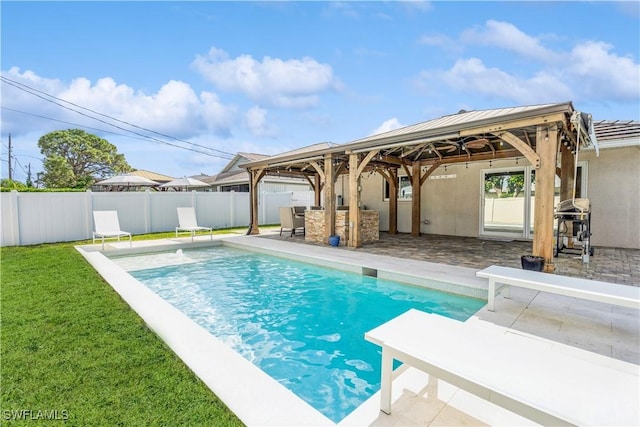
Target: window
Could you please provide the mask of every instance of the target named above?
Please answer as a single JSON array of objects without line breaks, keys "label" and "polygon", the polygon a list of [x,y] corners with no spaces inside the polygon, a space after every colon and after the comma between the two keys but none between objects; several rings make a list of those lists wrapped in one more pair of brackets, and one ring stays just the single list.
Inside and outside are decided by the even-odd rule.
[{"label": "window", "polygon": [[234,185],[224,186],[220,187],[220,191],[225,192],[229,192],[233,191],[238,192],[249,192],[250,190],[249,188],[249,184],[237,184],[239,185]]},{"label": "window", "polygon": [[[405,200],[407,201],[412,199],[412,188],[410,178],[407,176],[398,176],[398,200]],[[389,200],[390,189],[388,182],[384,179],[384,200]]]}]

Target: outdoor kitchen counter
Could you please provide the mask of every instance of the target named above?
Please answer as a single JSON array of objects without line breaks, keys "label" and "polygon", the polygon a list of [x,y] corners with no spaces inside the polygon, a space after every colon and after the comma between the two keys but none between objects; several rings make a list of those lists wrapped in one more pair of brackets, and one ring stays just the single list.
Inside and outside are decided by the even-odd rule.
[{"label": "outdoor kitchen counter", "polygon": [[[305,240],[316,243],[327,243],[325,235],[325,210],[307,210],[305,213]],[[376,241],[379,240],[379,212],[370,210],[360,210],[360,226],[362,242]],[[337,210],[335,218],[335,235],[340,236],[340,244],[345,245],[349,237],[349,210]]]}]

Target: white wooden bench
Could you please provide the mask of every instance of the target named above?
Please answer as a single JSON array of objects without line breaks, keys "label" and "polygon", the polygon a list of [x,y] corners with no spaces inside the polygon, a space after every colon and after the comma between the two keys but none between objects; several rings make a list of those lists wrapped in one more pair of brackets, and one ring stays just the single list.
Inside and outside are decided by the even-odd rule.
[{"label": "white wooden bench", "polygon": [[533,271],[493,265],[476,273],[476,276],[489,279],[488,294],[488,310],[495,311],[496,284],[500,284],[514,286],[579,298],[633,308],[640,309],[640,288],[635,286],[615,284],[611,283]]},{"label": "white wooden bench", "polygon": [[365,334],[365,339],[382,347],[381,410],[390,415],[392,402],[393,359],[398,360],[542,425],[590,425],[605,426],[640,425],[640,366],[512,330],[476,319],[468,322],[462,322],[412,309]]}]

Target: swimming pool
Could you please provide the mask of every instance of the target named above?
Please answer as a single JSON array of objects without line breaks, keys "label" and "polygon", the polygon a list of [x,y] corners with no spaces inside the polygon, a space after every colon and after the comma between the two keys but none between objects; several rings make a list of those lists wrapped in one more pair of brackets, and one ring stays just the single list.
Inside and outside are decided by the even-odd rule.
[{"label": "swimming pool", "polygon": [[379,389],[379,349],[364,340],[363,333],[413,307],[462,320],[469,317],[485,304],[483,300],[448,294],[261,254],[221,246],[178,253],[150,254],[113,260],[155,292],[335,422],[339,421]]}]

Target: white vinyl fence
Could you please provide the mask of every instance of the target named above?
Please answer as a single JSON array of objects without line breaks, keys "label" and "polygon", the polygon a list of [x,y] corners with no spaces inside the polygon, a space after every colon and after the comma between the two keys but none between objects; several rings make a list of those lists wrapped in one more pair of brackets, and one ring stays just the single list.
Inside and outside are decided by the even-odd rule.
[{"label": "white vinyl fence", "polygon": [[[16,246],[43,243],[82,240],[92,238],[94,210],[117,210],[121,228],[134,234],[173,231],[178,223],[176,207],[195,207],[198,224],[216,229],[232,227],[248,227],[250,223],[249,193],[229,192],[98,192],[22,193],[14,191],[0,194],[0,213],[1,217],[0,246]],[[260,193],[259,202],[259,224],[279,224],[279,206],[310,205],[303,200],[313,200],[313,193],[302,195],[309,192]]]}]

